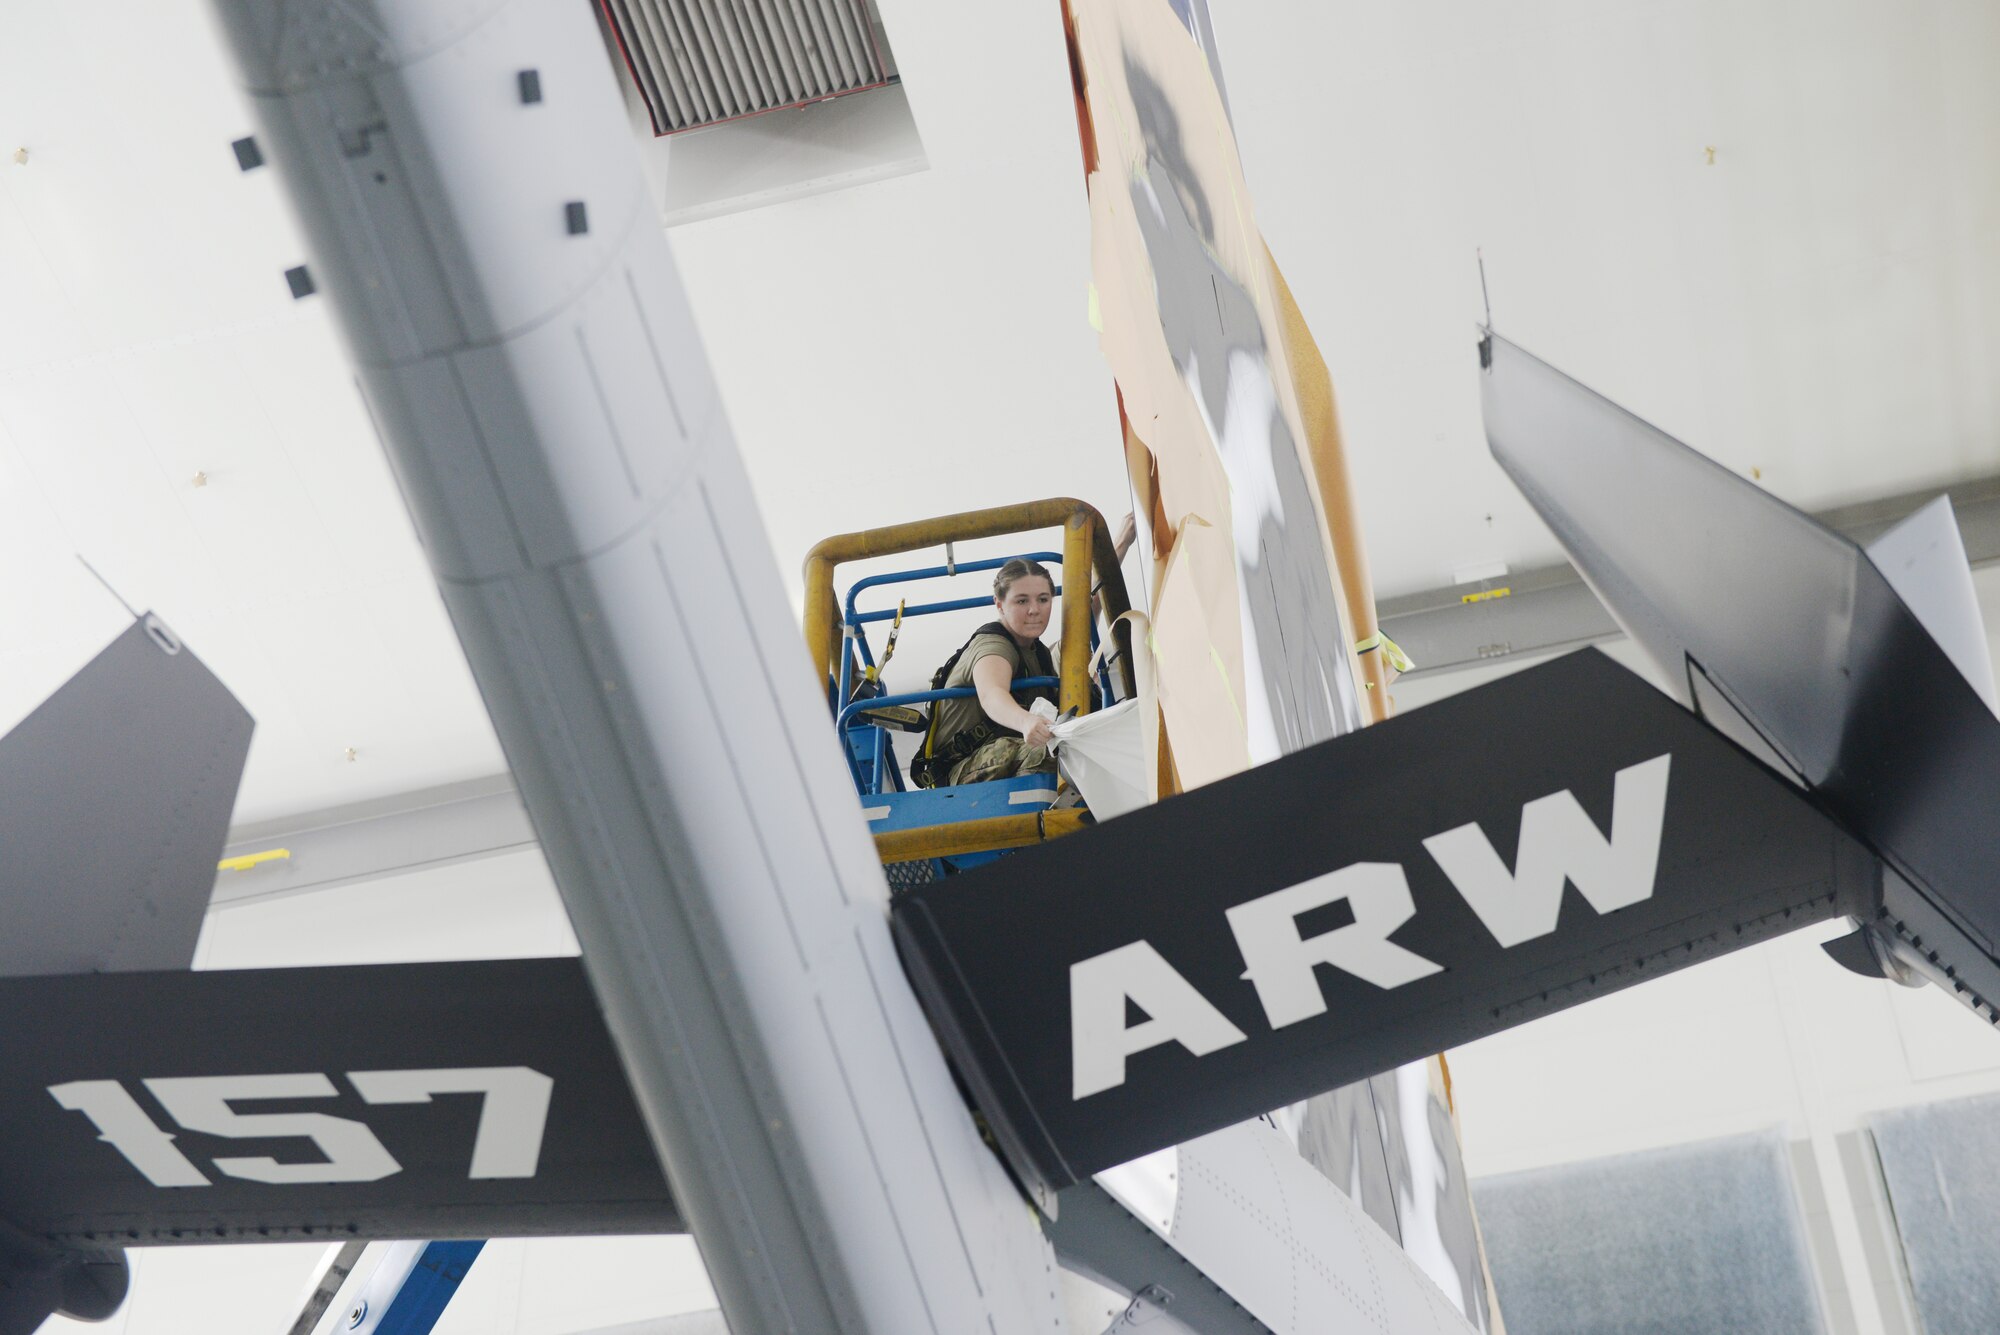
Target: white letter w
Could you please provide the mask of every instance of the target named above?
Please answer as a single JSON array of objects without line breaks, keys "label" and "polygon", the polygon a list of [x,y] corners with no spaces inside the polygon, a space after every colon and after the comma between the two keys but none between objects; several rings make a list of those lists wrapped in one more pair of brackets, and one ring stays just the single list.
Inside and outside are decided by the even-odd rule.
[{"label": "white letter w", "polygon": [[1566,879],[1573,884],[1598,913],[1605,914],[1651,897],[1663,831],[1670,754],[1618,771],[1615,779],[1612,826],[1607,840],[1568,789],[1528,802],[1523,809],[1515,871],[1511,874],[1476,822],[1425,839],[1423,843],[1469,905],[1504,948],[1554,932]]}]

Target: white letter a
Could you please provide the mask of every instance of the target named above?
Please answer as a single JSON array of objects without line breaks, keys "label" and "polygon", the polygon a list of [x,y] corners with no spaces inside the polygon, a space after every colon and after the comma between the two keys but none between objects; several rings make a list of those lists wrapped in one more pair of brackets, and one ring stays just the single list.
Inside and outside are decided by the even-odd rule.
[{"label": "white letter a", "polygon": [[[1198,1057],[1245,1040],[1245,1035],[1148,943],[1140,940],[1070,966],[1074,1100],[1123,1085],[1127,1056],[1175,1040]],[[1128,999],[1152,1018],[1128,1027],[1126,1021]]]}]

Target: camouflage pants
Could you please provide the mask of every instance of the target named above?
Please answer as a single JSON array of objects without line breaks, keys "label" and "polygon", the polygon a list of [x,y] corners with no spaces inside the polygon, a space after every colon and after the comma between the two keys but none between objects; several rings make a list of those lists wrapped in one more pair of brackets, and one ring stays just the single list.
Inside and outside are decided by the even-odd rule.
[{"label": "camouflage pants", "polygon": [[985,743],[952,769],[948,782],[954,785],[990,781],[1039,772],[1055,773],[1055,763],[1044,747],[1027,745],[1020,737],[999,737]]}]

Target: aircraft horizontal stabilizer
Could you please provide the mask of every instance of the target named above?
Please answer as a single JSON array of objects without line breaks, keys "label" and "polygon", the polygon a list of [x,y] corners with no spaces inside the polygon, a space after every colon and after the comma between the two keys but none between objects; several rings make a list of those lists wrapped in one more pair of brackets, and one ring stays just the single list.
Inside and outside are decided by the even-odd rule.
[{"label": "aircraft horizontal stabilizer", "polygon": [[674,1232],[683,1228],[578,960],[572,958],[352,967],[108,974],[0,979],[0,1009],[10,1018],[0,1035],[0,1218],[35,1246],[74,1250],[200,1242]]},{"label": "aircraft horizontal stabilizer", "polygon": [[1079,834],[905,893],[893,907],[898,940],[919,995],[1012,1165],[1038,1195],[1137,1157],[1566,1006],[1821,919],[1871,911],[1881,887],[1877,860],[1796,789],[1703,722],[1598,652],[1588,649],[1269,763]]}]

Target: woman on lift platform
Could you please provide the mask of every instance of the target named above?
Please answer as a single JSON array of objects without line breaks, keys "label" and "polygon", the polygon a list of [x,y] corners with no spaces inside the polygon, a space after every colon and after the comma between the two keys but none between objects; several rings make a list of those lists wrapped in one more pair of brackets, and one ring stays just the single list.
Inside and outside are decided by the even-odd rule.
[{"label": "woman on lift platform", "polygon": [[1049,721],[1029,711],[1034,699],[1056,700],[1050,688],[1034,688],[1015,694],[1007,689],[1015,678],[1055,676],[1054,658],[1040,638],[1048,626],[1054,605],[1053,581],[1047,569],[1035,561],[1014,558],[998,569],[993,586],[998,620],[981,627],[941,670],[943,688],[973,687],[977,696],[938,701],[932,733],[926,745],[932,774],[947,784],[976,783],[1055,769],[1048,747],[1051,738]]}]

